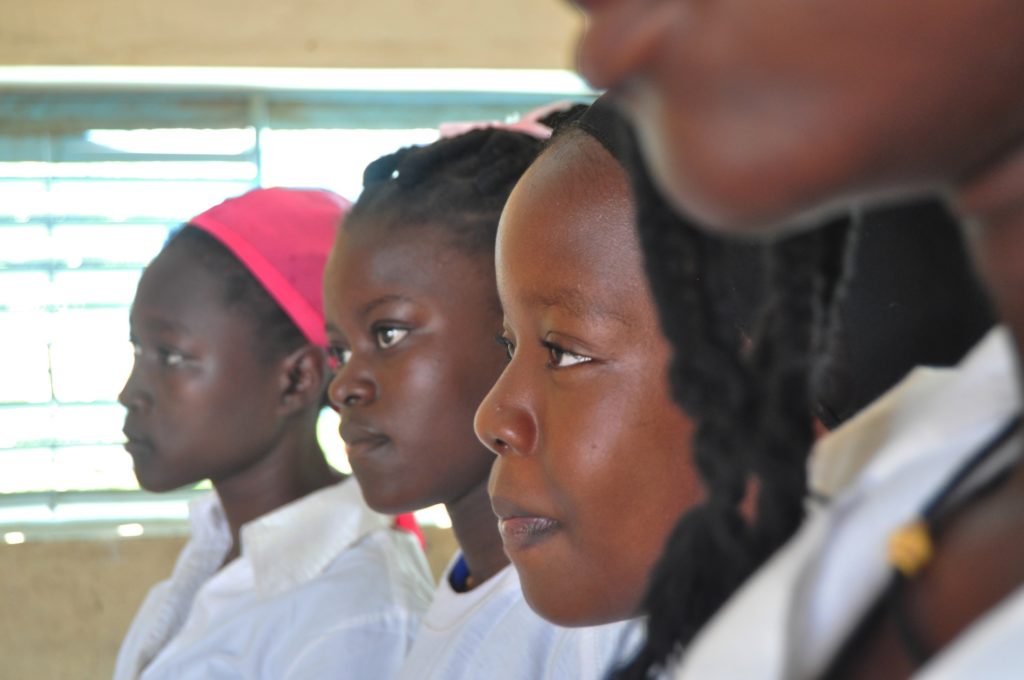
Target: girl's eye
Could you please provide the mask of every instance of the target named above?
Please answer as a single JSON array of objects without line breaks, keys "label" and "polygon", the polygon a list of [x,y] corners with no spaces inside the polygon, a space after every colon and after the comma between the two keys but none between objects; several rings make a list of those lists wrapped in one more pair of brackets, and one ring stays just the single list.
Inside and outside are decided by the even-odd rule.
[{"label": "girl's eye", "polygon": [[336,369],[344,366],[349,362],[352,353],[350,349],[336,345],[330,345],[328,348],[328,352],[329,362],[332,369]]},{"label": "girl's eye", "polygon": [[507,355],[507,359],[511,362],[515,351],[515,344],[511,340],[500,334],[495,336],[495,341],[504,348]]},{"label": "girl's eye", "polygon": [[409,329],[388,326],[375,329],[376,342],[381,349],[387,349],[396,345],[404,339],[409,333]]},{"label": "girl's eye", "polygon": [[587,356],[568,351],[554,343],[544,341],[544,345],[547,349],[549,353],[549,359],[548,366],[551,368],[567,368],[586,363],[591,362],[592,358]]},{"label": "girl's eye", "polygon": [[158,348],[158,354],[161,364],[168,367],[179,367],[184,361],[184,355],[180,352],[176,350],[167,348]]}]

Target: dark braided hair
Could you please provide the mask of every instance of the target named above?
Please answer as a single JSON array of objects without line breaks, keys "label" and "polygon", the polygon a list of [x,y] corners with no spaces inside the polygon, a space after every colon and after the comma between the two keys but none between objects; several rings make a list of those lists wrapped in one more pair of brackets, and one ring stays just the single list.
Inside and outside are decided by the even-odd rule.
[{"label": "dark braided hair", "polygon": [[250,319],[259,332],[255,336],[261,356],[269,359],[281,356],[308,343],[304,334],[243,263],[219,240],[201,228],[186,225],[170,237],[164,247],[164,251],[179,248],[184,249],[210,272],[221,280],[225,307],[237,310]]},{"label": "dark braided hair", "polygon": [[[618,678],[649,678],[686,645],[732,593],[768,557],[795,532],[802,519],[806,485],[805,461],[814,436],[809,375],[826,305],[838,294],[843,247],[848,229],[845,219],[823,230],[788,238],[772,246],[736,245],[702,233],[667,206],[634,153],[629,169],[638,208],[638,228],[648,274],[665,334],[675,348],[670,374],[674,397],[698,425],[691,449],[706,492],[705,501],[683,515],[669,539],[665,552],[651,575],[644,608],[649,617],[647,638],[632,660],[614,674]],[[737,258],[748,259],[757,252],[768,296],[749,307],[762,309],[753,323],[749,314],[726,314],[719,303],[735,276]],[[741,506],[749,493],[757,494],[753,518],[745,517]],[[746,348],[737,327],[737,317],[754,335]]]},{"label": "dark braided hair", "polygon": [[[396,229],[430,226],[443,228],[452,238],[452,244],[470,254],[493,254],[497,226],[502,209],[516,182],[538,154],[544,142],[529,135],[500,128],[482,128],[424,146],[409,146],[371,162],[364,172],[364,189],[345,222],[345,228],[358,229],[370,224]],[[540,121],[546,124],[552,122],[550,118]]]},{"label": "dark braided hair", "polygon": [[[890,272],[948,277],[939,305],[920,287],[913,295],[880,289],[854,275],[864,267],[857,247],[877,221],[891,221],[891,213],[861,221],[845,215],[816,230],[761,247],[766,296],[748,349],[736,344],[735,320],[722,313],[723,273],[733,272],[734,246],[702,233],[667,206],[645,170],[635,145],[628,167],[638,208],[638,228],[648,274],[664,331],[675,349],[670,374],[674,397],[698,424],[692,451],[707,494],[704,502],[683,515],[670,537],[663,557],[652,572],[644,605],[648,618],[647,638],[631,660],[612,674],[618,679],[651,678],[680,652],[740,584],[795,532],[802,520],[807,489],[806,458],[813,441],[813,412],[833,414],[827,425],[837,424],[883,392],[916,363],[954,364],[993,322],[980,288],[968,280],[967,262],[954,242],[956,228],[947,214],[936,214],[934,202],[903,213],[897,221],[945,234],[945,255],[904,250],[895,256],[881,244],[872,255]],[[906,322],[880,313],[895,303],[924,310],[910,315],[919,326],[915,342],[903,340]],[[881,344],[871,352],[836,352],[862,336],[871,335]],[[752,487],[757,501],[753,519],[745,518],[739,506]],[[889,359],[882,355],[893,345],[900,347]],[[942,336],[922,342],[921,334]],[[857,376],[853,382],[835,376]]]},{"label": "dark braided hair", "polygon": [[643,168],[638,164],[629,168],[638,212],[638,228],[644,259],[664,334],[675,348],[669,370],[673,396],[698,425],[691,448],[706,494],[704,502],[685,513],[668,539],[666,551],[651,573],[643,608],[649,618],[647,638],[632,660],[616,672],[615,678],[645,678],[663,665],[680,646],[688,642],[755,566],[748,525],[739,509],[750,483],[744,443],[751,440],[758,426],[757,407],[760,396],[755,392],[750,368],[745,362],[739,335],[724,322],[711,292],[717,287],[715,260],[728,256],[724,246],[678,218],[660,197]]},{"label": "dark braided hair", "polygon": [[[754,543],[769,542],[766,528],[749,526],[740,509],[753,473],[747,461],[745,444],[753,439],[760,425],[758,408],[761,396],[752,391],[752,369],[742,347],[753,326],[760,296],[753,294],[765,265],[766,247],[713,239],[681,222],[662,200],[651,200],[653,188],[644,175],[632,184],[638,210],[639,236],[663,331],[675,348],[669,371],[673,397],[698,424],[691,449],[707,494],[704,502],[684,514],[668,542],[676,552],[656,566],[643,608],[651,617],[648,640],[630,666],[620,671],[620,677],[642,677],[676,647],[681,636],[689,639],[754,567],[759,559]],[[635,147],[631,134],[619,117],[600,101],[556,139],[565,139],[574,126],[595,137],[628,171]],[[778,483],[771,479],[761,497],[779,493],[801,499],[803,476],[796,475],[794,491],[788,464],[780,463],[786,470]],[[809,398],[789,405],[791,412],[802,412],[806,433],[801,454],[805,452],[811,434]],[[790,512],[772,512],[766,526],[787,525],[776,532],[789,534]],[[793,352],[806,359],[807,342],[799,342]],[[669,223],[679,228],[645,229],[644,225]],[[767,329],[791,328],[786,322],[765,325]],[[777,455],[783,459],[790,452],[781,446]],[[779,266],[778,277],[791,270]],[[801,240],[793,248],[811,245]]]},{"label": "dark braided hair", "polygon": [[844,259],[844,280],[837,285],[833,300],[826,302],[829,317],[820,342],[821,358],[814,366],[812,383],[819,420],[831,428],[843,422],[898,381],[915,365],[946,366],[956,364],[996,321],[986,294],[977,280],[964,249],[959,224],[945,205],[936,200],[920,200],[871,211],[855,221],[835,260]]}]

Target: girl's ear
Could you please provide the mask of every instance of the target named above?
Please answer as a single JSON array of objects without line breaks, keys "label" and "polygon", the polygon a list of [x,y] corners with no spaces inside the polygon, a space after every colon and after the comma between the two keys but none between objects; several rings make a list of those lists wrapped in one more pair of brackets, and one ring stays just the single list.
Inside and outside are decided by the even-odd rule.
[{"label": "girl's ear", "polygon": [[312,345],[306,344],[287,355],[281,362],[281,393],[280,407],[286,415],[304,410],[312,404],[318,407],[322,404],[328,373],[327,355],[324,349]]}]

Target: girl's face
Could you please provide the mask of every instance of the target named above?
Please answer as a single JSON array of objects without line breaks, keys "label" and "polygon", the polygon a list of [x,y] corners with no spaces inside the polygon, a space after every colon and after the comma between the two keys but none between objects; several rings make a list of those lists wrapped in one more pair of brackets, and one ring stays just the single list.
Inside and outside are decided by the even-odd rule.
[{"label": "girl's face", "polygon": [[831,202],[860,198],[882,191],[934,188],[969,175],[1024,134],[1024,49],[1024,5],[1016,0],[828,0],[820,3],[803,0],[717,0],[713,3],[676,0],[575,0],[589,15],[581,53],[581,70],[596,86],[612,86],[635,120],[654,175],[679,208],[713,227],[744,228],[798,218]]},{"label": "girl's face", "polygon": [[341,432],[352,468],[370,506],[381,512],[406,512],[439,503],[452,503],[485,481],[494,458],[475,437],[472,429],[474,410],[503,367],[503,352],[493,339],[501,324],[490,255],[470,255],[450,245],[447,233],[437,226],[397,229],[351,221],[338,234],[325,273],[325,315],[328,339],[337,370],[327,393],[342,417]]},{"label": "girl's face", "polygon": [[610,156],[591,137],[576,133],[541,157],[522,178],[507,203],[499,229],[497,249],[498,287],[505,315],[504,334],[512,358],[476,414],[476,433],[498,456],[490,477],[489,489],[507,554],[519,572],[526,600],[542,616],[561,625],[589,625],[636,616],[649,573],[679,515],[696,500],[695,479],[687,449],[693,426],[671,400],[666,374],[670,351],[659,330],[633,228],[633,210],[624,174]]},{"label": "girl's face", "polygon": [[127,409],[124,432],[140,486],[151,491],[165,491],[208,479],[218,482],[242,471],[260,459],[272,445],[280,418],[281,366],[265,359],[252,321],[233,309],[225,309],[223,283],[185,249],[172,247],[162,253],[145,269],[130,314],[131,337],[136,356],[132,372],[118,399]]}]

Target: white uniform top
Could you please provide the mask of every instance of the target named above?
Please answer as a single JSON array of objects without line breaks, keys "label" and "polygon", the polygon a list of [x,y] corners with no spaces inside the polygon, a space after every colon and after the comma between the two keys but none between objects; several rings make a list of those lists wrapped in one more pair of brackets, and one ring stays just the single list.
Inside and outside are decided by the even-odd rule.
[{"label": "white uniform top", "polygon": [[552,680],[559,679],[584,680],[605,678],[610,664],[624,653],[625,638],[636,622],[632,621],[583,628],[563,628],[545,621],[530,609],[523,597],[517,571],[510,565],[468,592],[456,593],[449,583],[450,570],[458,560],[457,555],[442,578],[429,611],[424,617],[413,647],[398,677],[404,680]]},{"label": "white uniform top", "polygon": [[[918,389],[913,373],[889,401],[887,415],[872,408],[842,427],[845,449],[854,450],[858,433],[877,450],[858,476],[831,504],[810,516],[796,536],[750,579],[702,631],[680,662],[668,674],[676,680],[783,679],[801,680],[820,676],[881,593],[892,574],[885,555],[889,534],[913,518],[961,465],[984,446],[1021,409],[1016,380],[1016,358],[1008,331],[997,327],[980,342],[957,369],[937,383],[927,377],[929,390]],[[954,642],[939,652],[914,676],[920,680],[1023,677],[1024,669],[1024,587],[966,629]]]},{"label": "white uniform top", "polygon": [[395,673],[410,646],[420,618],[428,606],[432,588],[426,560],[412,535],[391,528],[392,520],[367,508],[355,479],[316,491],[241,527],[241,556],[218,571],[231,545],[229,528],[216,493],[195,500],[190,509],[193,535],[179,557],[170,579],[155,586],[148,594],[122,644],[113,680],[183,680],[319,678],[384,679]]}]

